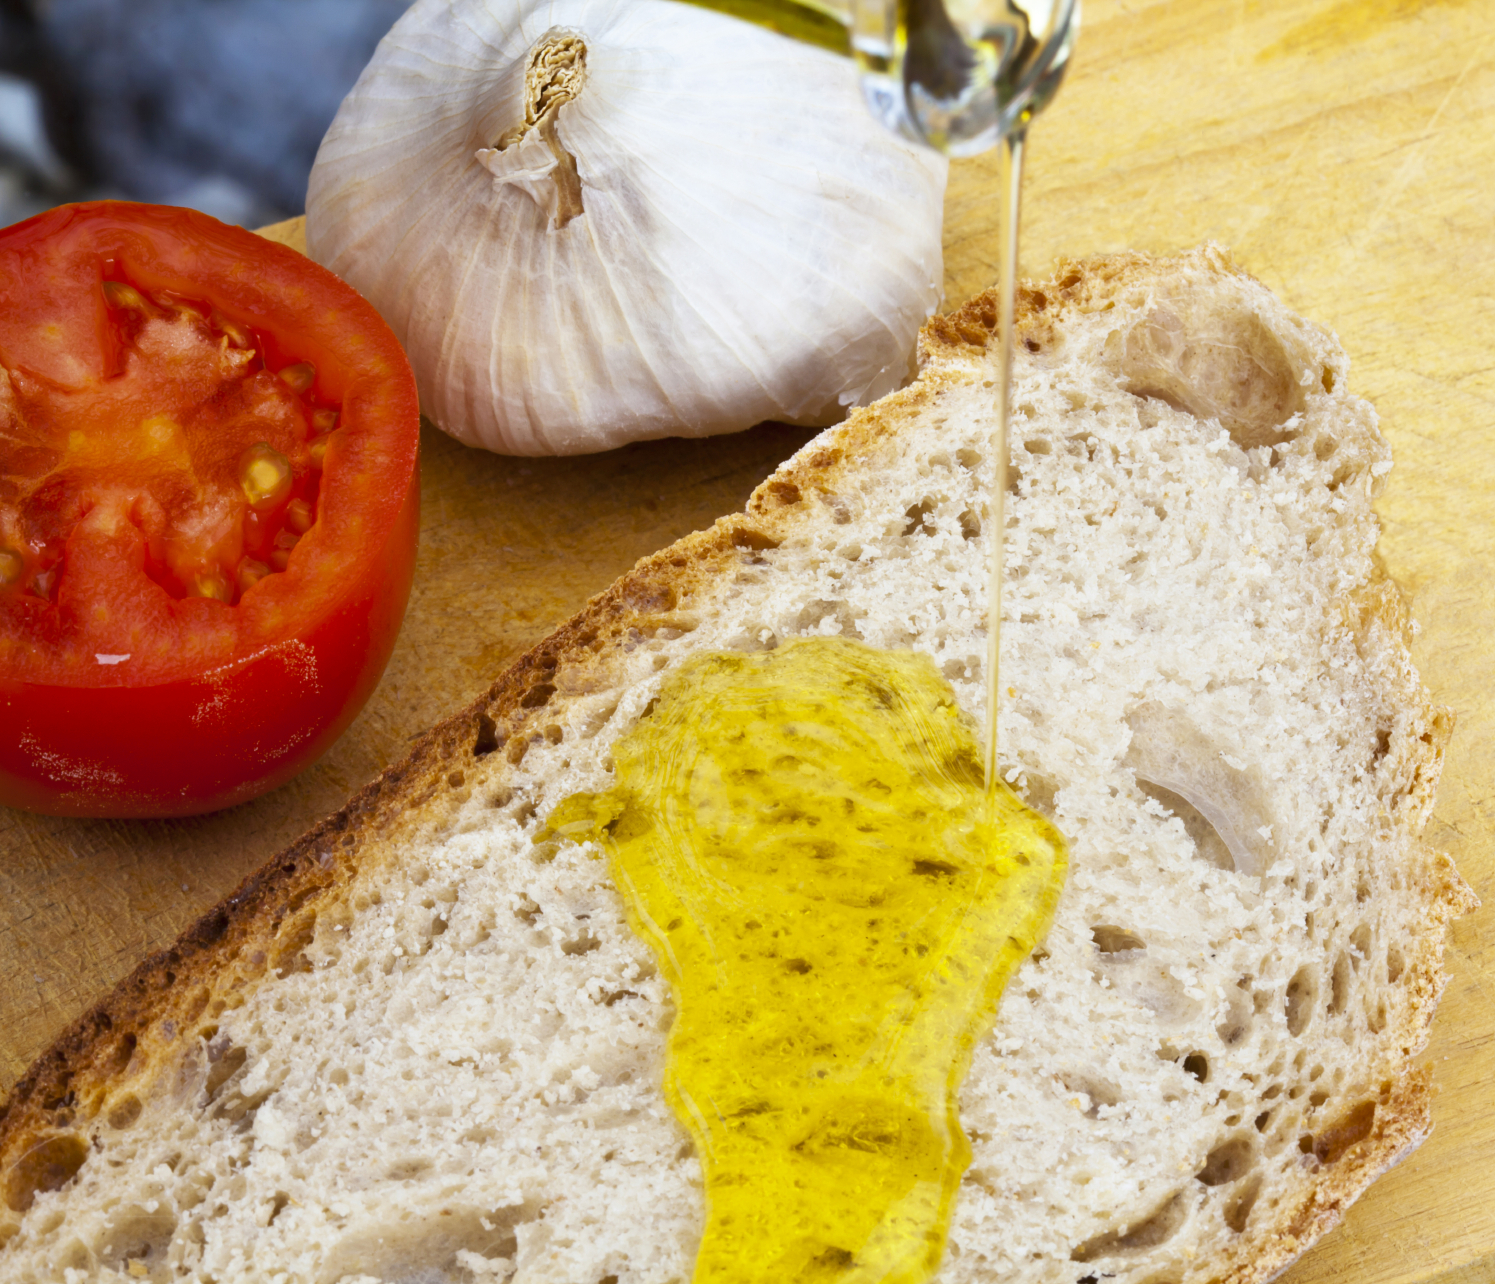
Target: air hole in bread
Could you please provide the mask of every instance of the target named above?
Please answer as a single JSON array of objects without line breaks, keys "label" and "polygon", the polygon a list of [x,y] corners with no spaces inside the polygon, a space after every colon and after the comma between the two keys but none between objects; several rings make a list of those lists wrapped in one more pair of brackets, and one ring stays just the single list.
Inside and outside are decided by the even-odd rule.
[{"label": "air hole in bread", "polygon": [[801,493],[796,484],[783,479],[776,479],[768,482],[765,487],[766,494],[774,500],[778,506],[790,506],[801,502]]},{"label": "air hole in bread", "polygon": [[1335,469],[1327,486],[1331,492],[1337,491],[1348,482],[1358,475],[1358,468],[1352,463],[1344,463]]},{"label": "air hole in bread", "polygon": [[272,964],[281,980],[294,973],[303,973],[312,971],[312,965],[306,951],[314,939],[317,917],[316,911],[308,911],[292,921],[288,928],[282,928],[283,936],[278,940],[272,959]]},{"label": "air hole in bread", "polygon": [[1092,939],[1100,953],[1111,954],[1137,950],[1145,950],[1146,942],[1142,937],[1125,928],[1106,924],[1093,925],[1091,933]]},{"label": "air hole in bread", "polygon": [[515,917],[532,927],[543,912],[538,904],[526,894],[521,894],[520,898],[513,911]]},{"label": "air hole in bread", "polygon": [[1083,1113],[1090,1119],[1098,1119],[1101,1108],[1118,1106],[1122,1100],[1122,1092],[1114,1085],[1100,1080],[1090,1075],[1070,1072],[1059,1075],[1061,1084],[1068,1093],[1077,1094],[1088,1100],[1084,1105]]},{"label": "air hole in bread", "polygon": [[1023,447],[1030,455],[1041,456],[1048,456],[1052,451],[1052,445],[1046,438],[1036,438],[1024,441]]},{"label": "air hole in bread", "polygon": [[616,989],[618,990],[607,991],[599,994],[596,1001],[607,1007],[611,1007],[624,999],[641,997],[638,992],[626,989]]},{"label": "air hole in bread", "polygon": [[1305,964],[1296,971],[1288,984],[1284,1004],[1284,1009],[1288,1032],[1295,1037],[1301,1036],[1311,1022],[1317,991],[1317,973],[1313,965]]},{"label": "air hole in bread", "polygon": [[[1225,1014],[1216,1027],[1216,1034],[1227,1047],[1232,1047],[1242,1042],[1250,1030],[1255,1010],[1254,1004],[1242,990],[1238,981],[1237,986],[1227,993]],[[1249,985],[1250,977],[1240,978]]]},{"label": "air hole in bread", "polygon": [[1046,817],[1052,819],[1055,811],[1055,801],[1059,786],[1055,781],[1048,777],[1030,771],[1025,773],[1021,786],[1022,795],[1027,805]]},{"label": "air hole in bread", "polygon": [[1182,823],[1185,831],[1193,842],[1196,855],[1205,863],[1220,869],[1234,870],[1235,864],[1228,847],[1215,828],[1203,814],[1183,796],[1150,781],[1137,777],[1137,784],[1142,793],[1151,798]]},{"label": "air hole in bread", "polygon": [[1233,1183],[1246,1174],[1254,1164],[1254,1145],[1248,1137],[1234,1137],[1222,1143],[1209,1152],[1204,1165],[1196,1174],[1196,1179],[1205,1186],[1212,1187]]},{"label": "air hole in bread", "polygon": [[793,631],[802,635],[812,634],[847,637],[859,640],[864,636],[854,620],[851,606],[844,600],[815,599],[803,607],[795,618]]},{"label": "air hole in bread", "polygon": [[1124,762],[1132,771],[1140,789],[1181,821],[1202,861],[1255,877],[1266,864],[1264,844],[1272,823],[1257,785],[1245,770],[1231,764],[1224,747],[1194,724],[1185,712],[1149,702],[1137,706],[1126,718],[1132,737]]},{"label": "air hole in bread", "polygon": [[1142,1221],[1118,1231],[1109,1232],[1085,1241],[1071,1252],[1071,1260],[1086,1263],[1107,1257],[1134,1255],[1158,1246],[1170,1239],[1181,1227],[1186,1217],[1188,1205],[1181,1190],[1167,1200]]},{"label": "air hole in bread", "polygon": [[1350,934],[1350,942],[1353,952],[1351,958],[1352,965],[1357,972],[1364,961],[1369,960],[1372,944],[1372,935],[1370,925],[1361,922]]},{"label": "air hole in bread", "polygon": [[58,1190],[72,1180],[87,1158],[88,1146],[86,1139],[76,1134],[67,1133],[40,1138],[23,1150],[4,1175],[4,1196],[6,1204],[14,1211],[20,1213],[29,1210],[37,1194]]},{"label": "air hole in bread", "polygon": [[956,459],[961,466],[972,472],[976,471],[983,461],[984,456],[981,451],[971,448],[961,448],[956,451]]},{"label": "air hole in bread", "polygon": [[[765,551],[779,548],[780,541],[755,528],[740,524],[731,527],[731,543],[735,548],[751,551]],[[627,594],[628,603],[643,613],[656,613],[673,610],[676,605],[676,597],[673,589],[666,585],[660,586],[658,599],[651,598],[647,606],[641,606]],[[840,497],[823,495],[822,499],[832,506],[834,518],[837,524],[847,524],[850,520],[850,515]]]},{"label": "air hole in bread", "polygon": [[556,689],[552,683],[539,683],[529,689],[520,700],[520,707],[528,709],[540,708],[547,704],[554,694]]},{"label": "air hole in bread", "polygon": [[111,1210],[103,1234],[103,1241],[98,1254],[98,1265],[130,1275],[146,1278],[157,1265],[165,1265],[165,1257],[177,1230],[178,1219],[172,1211],[159,1205],[153,1210],[139,1204],[126,1204]]},{"label": "air hole in bread", "polygon": [[1337,1016],[1345,1012],[1352,983],[1352,970],[1347,956],[1342,950],[1336,958],[1331,975],[1330,998],[1327,1008],[1329,1015]]},{"label": "air hole in bread", "polygon": [[1388,983],[1397,983],[1404,972],[1404,957],[1400,948],[1394,944],[1388,947],[1386,957],[1386,974]]},{"label": "air hole in bread", "polygon": [[279,1215],[290,1202],[290,1196],[285,1191],[277,1191],[272,1198],[265,1224],[271,1225]]},{"label": "air hole in bread", "polygon": [[968,681],[973,679],[978,671],[978,662],[973,657],[947,659],[940,666],[940,671],[947,680],[953,683],[959,681]]},{"label": "air hole in bread", "polygon": [[109,1071],[115,1075],[123,1074],[129,1065],[137,1045],[137,1036],[130,1031],[120,1037],[105,1063]]},{"label": "air hole in bread", "polygon": [[979,538],[981,531],[981,520],[972,510],[966,509],[961,512],[958,519],[963,539],[970,541]]},{"label": "air hole in bread", "polygon": [[1183,1061],[1183,1069],[1201,1083],[1208,1083],[1210,1074],[1210,1068],[1207,1056],[1202,1052],[1195,1051],[1185,1057]]},{"label": "air hole in bread", "polygon": [[936,507],[936,501],[931,498],[926,498],[904,510],[905,524],[901,532],[903,536],[918,535],[933,535],[938,533],[938,526],[930,517]]},{"label": "air hole in bread", "polygon": [[1337,451],[1339,443],[1335,438],[1325,432],[1316,437],[1314,444],[1314,456],[1320,461],[1326,461]]},{"label": "air hole in bread", "polygon": [[111,1105],[105,1120],[111,1129],[125,1130],[131,1127],[139,1118],[143,1108],[141,1100],[132,1093],[120,1098]]},{"label": "air hole in bread", "polygon": [[486,713],[479,713],[478,718],[478,729],[473,748],[474,757],[482,757],[500,748],[503,742],[499,737],[494,719]]},{"label": "air hole in bread", "polygon": [[1159,301],[1123,335],[1113,336],[1104,353],[1126,389],[1137,396],[1158,399],[1201,420],[1217,420],[1242,449],[1276,445],[1293,437],[1289,423],[1307,404],[1292,361],[1279,338],[1255,313],[1222,307],[1206,296],[1187,295]]},{"label": "air hole in bread", "polygon": [[1370,1135],[1373,1127],[1377,1107],[1375,1101],[1362,1101],[1314,1136],[1306,1136],[1309,1143],[1308,1153],[1313,1153],[1322,1164],[1336,1163],[1347,1151]]},{"label": "air hole in bread", "polygon": [[1237,1233],[1244,1232],[1251,1212],[1258,1199],[1262,1184],[1262,1176],[1258,1172],[1245,1181],[1232,1195],[1224,1210],[1224,1219],[1228,1228]]},{"label": "air hole in bread", "polygon": [[505,1280],[511,1277],[518,1252],[517,1229],[540,1217],[541,1207],[536,1200],[500,1209],[467,1206],[447,1207],[410,1220],[389,1219],[350,1235],[332,1248],[321,1279],[352,1277],[389,1281]]},{"label": "air hole in bread", "polygon": [[384,1175],[390,1180],[399,1181],[408,1181],[413,1180],[430,1171],[434,1166],[431,1160],[421,1155],[397,1160],[386,1166]]},{"label": "air hole in bread", "polygon": [[76,1278],[75,1272],[80,1274],[88,1269],[93,1263],[93,1255],[81,1239],[75,1237],[63,1243],[51,1258],[49,1264],[64,1273],[64,1278]]},{"label": "air hole in bread", "polygon": [[204,1086],[207,1104],[211,1105],[217,1100],[226,1084],[245,1066],[248,1054],[245,1048],[232,1044],[225,1036],[212,1040],[207,1046],[208,1072]]},{"label": "air hole in bread", "polygon": [[588,929],[584,929],[578,935],[564,941],[561,947],[563,953],[569,956],[575,956],[584,955],[593,951],[600,947],[602,941]]}]

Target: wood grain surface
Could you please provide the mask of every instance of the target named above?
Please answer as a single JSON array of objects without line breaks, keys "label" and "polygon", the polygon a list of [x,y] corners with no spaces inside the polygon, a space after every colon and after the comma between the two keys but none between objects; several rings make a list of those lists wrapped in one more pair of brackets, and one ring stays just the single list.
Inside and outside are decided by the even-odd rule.
[{"label": "wood grain surface", "polygon": [[[1044,273],[1062,256],[1129,247],[1166,251],[1216,239],[1300,312],[1337,330],[1352,358],[1352,388],[1375,402],[1397,463],[1381,507],[1384,563],[1409,593],[1421,630],[1414,653],[1426,683],[1458,716],[1432,831],[1488,906],[1452,928],[1449,985],[1427,1054],[1441,1086],[1432,1139],[1350,1210],[1342,1226],[1283,1277],[1292,1284],[1488,1284],[1495,1279],[1495,600],[1486,568],[1495,563],[1495,8],[1486,0],[1089,0],[1069,82],[1031,132],[1022,257],[1025,273]],[[582,460],[510,460],[471,451],[428,429],[423,436],[421,546],[412,604],[395,655],[370,705],[320,764],[269,797],[216,816],[173,822],[78,822],[0,810],[0,1092],[96,996],[229,891],[240,879],[401,753],[412,736],[480,691],[500,668],[641,556],[731,509],[808,434],[770,425],[728,439],[654,443]],[[946,208],[946,300],[952,306],[991,282],[995,166],[979,159],[954,165]],[[294,243],[299,222],[270,231]]]}]

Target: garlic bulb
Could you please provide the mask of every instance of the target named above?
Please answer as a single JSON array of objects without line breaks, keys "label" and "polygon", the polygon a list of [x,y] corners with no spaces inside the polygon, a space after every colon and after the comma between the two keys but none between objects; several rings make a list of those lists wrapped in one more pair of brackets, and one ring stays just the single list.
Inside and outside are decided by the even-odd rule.
[{"label": "garlic bulb", "polygon": [[944,159],[900,141],[875,122],[860,98],[854,67],[843,58],[691,5],[661,0],[418,0],[386,37],[326,134],[310,179],[306,229],[310,255],[352,283],[380,310],[408,351],[426,415],[461,440],[510,454],[586,453],[645,438],[731,432],[768,418],[818,426],[897,387],[908,375],[918,328],[940,299]]}]

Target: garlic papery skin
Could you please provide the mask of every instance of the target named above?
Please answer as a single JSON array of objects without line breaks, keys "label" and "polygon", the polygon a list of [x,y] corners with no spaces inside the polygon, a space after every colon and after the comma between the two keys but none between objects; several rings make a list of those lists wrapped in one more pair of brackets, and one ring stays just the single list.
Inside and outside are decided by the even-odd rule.
[{"label": "garlic papery skin", "polygon": [[424,413],[458,439],[508,454],[585,454],[640,439],[731,432],[767,419],[823,425],[899,386],[910,374],[917,329],[940,301],[942,208],[947,161],[890,135],[866,111],[851,62],[692,5],[659,0],[419,0],[387,35],[325,136],[308,187],[307,236],[310,255],[350,282],[380,310],[406,348],[416,374]]}]

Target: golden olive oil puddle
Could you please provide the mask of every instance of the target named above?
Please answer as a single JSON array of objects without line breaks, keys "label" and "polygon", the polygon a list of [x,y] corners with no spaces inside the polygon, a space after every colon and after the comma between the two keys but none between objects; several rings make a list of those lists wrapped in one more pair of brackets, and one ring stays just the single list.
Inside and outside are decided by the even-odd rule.
[{"label": "golden olive oil puddle", "polygon": [[617,784],[605,794],[571,796],[550,817],[554,832],[601,842],[633,927],[652,947],[677,1001],[663,1088],[696,1145],[706,1179],[707,1219],[694,1281],[908,1282],[927,1280],[941,1259],[957,1187],[971,1155],[957,1116],[957,1093],[977,1041],[991,1026],[1004,982],[1046,930],[1062,884],[1066,854],[1058,831],[1003,786],[986,793],[976,732],[928,657],[832,639],[806,639],[759,655],[707,654],[688,659],[666,680],[653,711],[613,747]]}]

